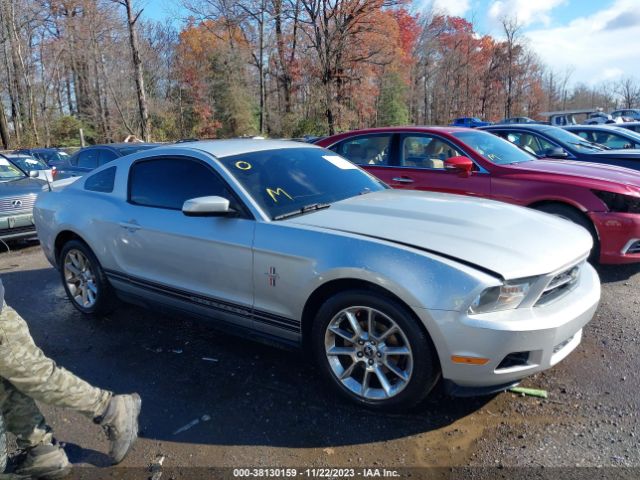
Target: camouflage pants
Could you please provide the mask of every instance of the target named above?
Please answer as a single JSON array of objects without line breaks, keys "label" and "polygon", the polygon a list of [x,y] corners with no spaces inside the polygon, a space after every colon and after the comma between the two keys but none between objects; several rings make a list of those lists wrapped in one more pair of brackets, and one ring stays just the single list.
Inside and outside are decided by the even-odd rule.
[{"label": "camouflage pants", "polygon": [[27,447],[52,440],[50,430],[34,400],[55,406],[70,408],[92,418],[100,415],[104,412],[111,397],[111,392],[96,388],[63,368],[59,367],[36,346],[30,334],[26,322],[8,305],[4,304],[0,313],[0,410],[4,418],[7,430],[15,434],[19,448]]}]

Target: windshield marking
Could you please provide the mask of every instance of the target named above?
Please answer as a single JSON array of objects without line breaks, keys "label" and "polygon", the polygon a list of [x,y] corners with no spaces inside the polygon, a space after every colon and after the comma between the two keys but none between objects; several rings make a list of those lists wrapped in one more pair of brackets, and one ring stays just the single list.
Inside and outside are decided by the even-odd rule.
[{"label": "windshield marking", "polygon": [[274,190],[270,188],[266,188],[266,191],[271,198],[275,203],[279,203],[276,197],[281,195],[282,194],[286,196],[289,200],[293,200],[293,199],[285,190],[280,187],[278,187],[278,188]]},{"label": "windshield marking", "polygon": [[235,163],[236,168],[246,171],[246,170],[250,170],[252,167],[252,166],[249,162],[243,161],[239,161]]}]

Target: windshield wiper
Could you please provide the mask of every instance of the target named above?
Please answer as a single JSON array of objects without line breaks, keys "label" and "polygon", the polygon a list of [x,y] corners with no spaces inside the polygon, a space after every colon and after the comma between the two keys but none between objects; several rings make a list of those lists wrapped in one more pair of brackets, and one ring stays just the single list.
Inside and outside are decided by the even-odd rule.
[{"label": "windshield wiper", "polygon": [[276,216],[273,220],[281,220],[304,214],[310,212],[324,209],[328,208],[332,205],[328,203],[315,203],[317,204],[312,204],[304,206],[297,210]]},{"label": "windshield wiper", "polygon": [[596,150],[604,150],[604,148],[598,144],[593,143],[577,142],[568,142],[569,144],[582,147],[589,148]]}]

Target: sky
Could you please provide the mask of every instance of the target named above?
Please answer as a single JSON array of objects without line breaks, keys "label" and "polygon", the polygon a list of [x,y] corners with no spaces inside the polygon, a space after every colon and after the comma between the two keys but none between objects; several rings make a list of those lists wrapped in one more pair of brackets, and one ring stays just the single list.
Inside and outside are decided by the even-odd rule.
[{"label": "sky", "polygon": [[[571,73],[570,84],[584,83],[592,86],[604,82],[615,81],[625,77],[634,77],[640,80],[640,0],[413,0],[413,8],[417,11],[432,9],[451,15],[461,16],[473,22],[478,34],[490,34],[500,38],[500,19],[504,16],[515,16],[523,25],[523,31],[529,45],[544,63],[560,75]],[[156,20],[175,20],[186,13],[181,9],[179,0],[139,0],[144,9],[143,16]]]}]

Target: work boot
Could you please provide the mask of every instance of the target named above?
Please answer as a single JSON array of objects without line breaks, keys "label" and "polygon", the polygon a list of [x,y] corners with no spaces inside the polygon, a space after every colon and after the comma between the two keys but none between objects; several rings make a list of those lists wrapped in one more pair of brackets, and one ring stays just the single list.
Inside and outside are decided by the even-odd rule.
[{"label": "work boot", "polygon": [[15,467],[12,473],[29,478],[51,480],[62,478],[70,472],[71,467],[66,454],[62,448],[56,444],[47,443],[38,445],[28,449],[17,457],[15,461]]},{"label": "work boot", "polygon": [[111,443],[109,454],[115,464],[120,463],[124,458],[137,438],[138,430],[138,418],[141,408],[141,398],[137,393],[123,395],[115,395],[111,399],[104,414],[99,419],[99,423],[105,431],[107,436]]}]

